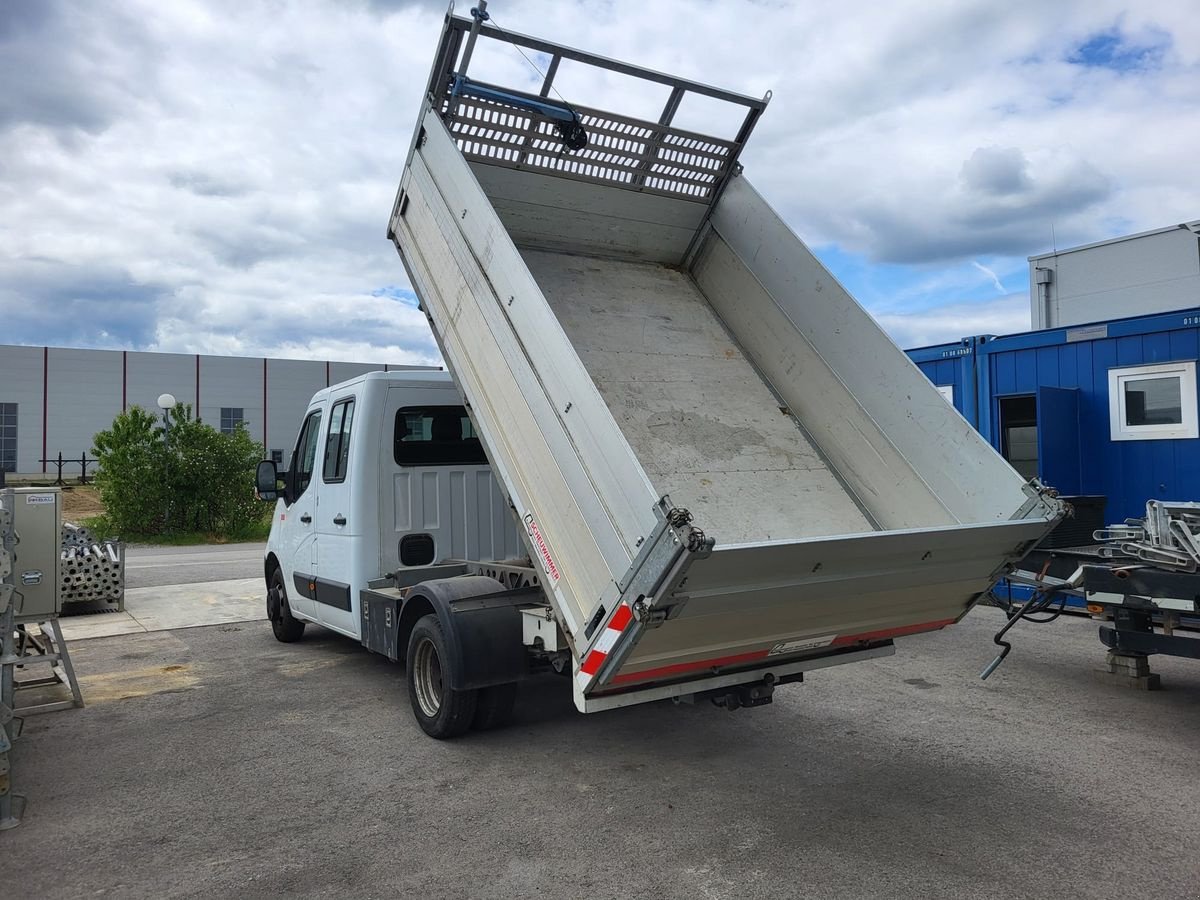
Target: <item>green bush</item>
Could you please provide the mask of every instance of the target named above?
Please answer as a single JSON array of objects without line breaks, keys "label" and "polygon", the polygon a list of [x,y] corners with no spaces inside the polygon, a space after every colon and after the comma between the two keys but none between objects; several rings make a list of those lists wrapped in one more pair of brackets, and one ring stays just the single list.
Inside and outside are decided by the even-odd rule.
[{"label": "green bush", "polygon": [[122,534],[147,535],[195,532],[238,537],[255,532],[263,519],[264,507],[253,497],[254,469],[263,456],[263,446],[252,440],[242,424],[229,435],[191,418],[191,406],[179,403],[170,414],[170,427],[165,430],[160,418],[136,406],[118,415],[110,428],[95,435],[93,453],[100,465],[96,480],[111,531]]}]

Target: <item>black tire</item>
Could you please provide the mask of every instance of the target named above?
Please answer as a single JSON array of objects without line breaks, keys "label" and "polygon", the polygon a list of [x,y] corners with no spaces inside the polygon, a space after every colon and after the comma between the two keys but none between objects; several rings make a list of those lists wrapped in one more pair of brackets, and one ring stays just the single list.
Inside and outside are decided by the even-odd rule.
[{"label": "black tire", "polygon": [[267,607],[269,620],[275,637],[281,642],[289,643],[297,641],[302,637],[306,623],[293,617],[290,610],[282,571],[276,567],[272,574],[268,589]]},{"label": "black tire", "polygon": [[471,726],[477,710],[477,692],[473,690],[455,690],[450,688],[444,675],[446,667],[451,665],[446,642],[436,614],[428,614],[419,619],[412,630],[408,644],[406,660],[406,678],[413,713],[423,731],[434,739],[446,739],[463,735]]},{"label": "black tire", "polygon": [[478,692],[476,711],[472,723],[472,728],[482,731],[501,727],[507,724],[511,719],[517,694],[517,683],[508,683],[481,688]]}]

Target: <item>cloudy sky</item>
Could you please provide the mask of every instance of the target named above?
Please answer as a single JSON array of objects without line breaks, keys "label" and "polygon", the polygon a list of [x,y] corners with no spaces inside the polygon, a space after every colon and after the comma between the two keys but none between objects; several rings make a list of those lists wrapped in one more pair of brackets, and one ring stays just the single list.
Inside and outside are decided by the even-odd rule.
[{"label": "cloudy sky", "polygon": [[[1,0],[0,16],[0,342],[403,362],[433,361],[437,354],[384,229],[446,5],[378,0],[75,0]],[[497,24],[754,95],[773,90],[773,99],[743,157],[748,176],[902,346],[1028,328],[1027,255],[1200,217],[1200,13],[1187,1],[896,0],[892,3],[659,0],[567,2],[492,0]],[[564,85],[568,100],[647,114],[651,104],[614,83]],[[488,75],[521,87],[540,81],[529,63],[507,48],[482,60]],[[680,125],[720,131],[725,125],[703,107],[681,110]]]}]

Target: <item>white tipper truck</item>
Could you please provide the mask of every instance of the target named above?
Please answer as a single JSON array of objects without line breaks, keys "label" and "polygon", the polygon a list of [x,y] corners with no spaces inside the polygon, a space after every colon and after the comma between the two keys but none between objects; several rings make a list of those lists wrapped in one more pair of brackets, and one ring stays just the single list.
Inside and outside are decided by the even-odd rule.
[{"label": "white tipper truck", "polygon": [[[1026,482],[961,418],[750,185],[737,158],[767,102],[499,29],[480,3],[469,19],[448,14],[388,228],[450,373],[378,373],[322,391],[314,400],[281,487],[270,461],[259,469],[259,493],[280,497],[266,563],[269,615],[280,639],[297,639],[306,620],[328,625],[405,664],[412,708],[423,730],[440,739],[501,722],[512,708],[516,681],[541,670],[565,674],[582,713],[656,700],[706,697],[727,708],[759,705],[808,670],[892,654],[895,637],[936,630],[956,622],[1062,516],[1062,504],[1036,482]],[[617,73],[664,97],[658,122],[549,99],[562,62]],[[471,80],[466,73],[479,40],[514,45],[549,61],[538,94]],[[742,111],[737,134],[724,139],[672,127],[679,105],[696,96]]]}]

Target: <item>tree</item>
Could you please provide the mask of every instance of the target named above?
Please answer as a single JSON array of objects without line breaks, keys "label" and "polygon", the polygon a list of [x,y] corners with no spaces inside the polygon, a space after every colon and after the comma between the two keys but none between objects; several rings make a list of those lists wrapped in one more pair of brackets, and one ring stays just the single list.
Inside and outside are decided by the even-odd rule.
[{"label": "tree", "polygon": [[192,418],[190,405],[178,404],[170,413],[170,428],[165,428],[158,417],[136,406],[115,417],[112,427],[95,435],[93,452],[100,465],[97,482],[111,528],[125,534],[148,534],[193,531],[235,536],[262,520],[263,508],[253,496],[254,470],[263,453],[262,445],[252,440],[242,424],[226,435]]}]

